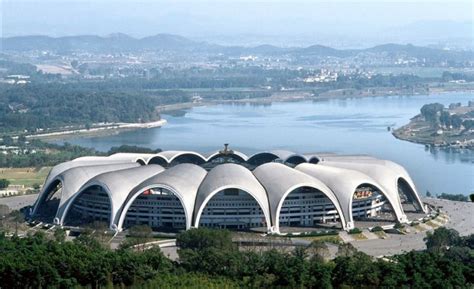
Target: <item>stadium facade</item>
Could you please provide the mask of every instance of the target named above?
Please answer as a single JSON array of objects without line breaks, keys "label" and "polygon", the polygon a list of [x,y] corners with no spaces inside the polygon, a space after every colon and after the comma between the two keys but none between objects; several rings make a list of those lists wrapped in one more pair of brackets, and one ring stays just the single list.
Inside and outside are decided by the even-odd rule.
[{"label": "stadium facade", "polygon": [[269,232],[280,233],[280,227],[314,227],[319,225],[337,227],[346,230],[354,228],[354,221],[376,218],[388,210],[394,217],[393,221],[403,223],[408,222],[403,203],[410,203],[416,211],[426,213],[426,209],[421,201],[412,180],[404,168],[393,162],[366,156],[342,156],[325,154],[303,155],[287,151],[271,151],[258,153],[249,157],[242,153],[228,149],[227,144],[224,149],[208,155],[187,151],[166,151],[156,154],[119,153],[106,157],[83,157],[57,165],[49,173],[31,213],[31,217],[63,226],[78,226],[93,221],[103,221],[108,223],[111,229],[119,231],[136,224],[145,224],[157,229],[187,229],[198,226],[243,229],[260,227]]}]

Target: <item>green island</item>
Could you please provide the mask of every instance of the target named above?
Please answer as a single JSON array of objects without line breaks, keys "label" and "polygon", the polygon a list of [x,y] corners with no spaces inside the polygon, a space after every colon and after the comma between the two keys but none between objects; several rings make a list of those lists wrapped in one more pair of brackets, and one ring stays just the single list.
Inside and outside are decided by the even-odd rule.
[{"label": "green island", "polygon": [[450,104],[448,108],[439,103],[426,104],[421,109],[419,114],[412,118],[408,124],[393,131],[393,134],[396,138],[408,141],[432,146],[441,147],[459,148],[474,149],[474,101],[469,101],[468,105],[463,107],[461,103],[456,103]]}]

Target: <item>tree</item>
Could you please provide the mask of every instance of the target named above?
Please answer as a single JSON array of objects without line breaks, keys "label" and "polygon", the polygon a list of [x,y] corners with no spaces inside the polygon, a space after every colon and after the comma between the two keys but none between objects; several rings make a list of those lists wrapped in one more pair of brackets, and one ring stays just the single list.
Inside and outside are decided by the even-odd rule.
[{"label": "tree", "polygon": [[461,239],[458,232],[456,230],[443,227],[435,229],[433,233],[427,231],[427,236],[424,238],[428,251],[439,253],[443,252],[451,246],[457,245],[461,243]]},{"label": "tree", "polygon": [[10,209],[8,205],[2,204],[0,204],[0,218],[2,218],[9,214],[10,213]]},{"label": "tree", "polygon": [[451,116],[450,120],[451,124],[454,127],[452,128],[458,129],[460,128],[463,122],[462,118],[459,115],[455,114]]},{"label": "tree", "polygon": [[8,187],[10,185],[10,181],[6,179],[0,179],[0,189],[4,189]]},{"label": "tree", "polygon": [[226,230],[220,230],[204,228],[195,228],[184,232],[178,235],[176,241],[176,245],[181,249],[201,250],[207,248],[230,249],[234,249],[234,243],[233,245],[230,231]]},{"label": "tree", "polygon": [[470,198],[471,202],[474,202],[474,193],[472,194],[470,194]]},{"label": "tree", "polygon": [[65,230],[61,228],[57,228],[54,232],[54,237],[55,241],[60,242],[64,242],[66,238],[66,232]]},{"label": "tree", "polygon": [[23,213],[18,210],[11,211],[9,216],[11,217],[15,224],[15,235],[17,235],[18,231],[18,227],[19,223],[23,222],[25,219],[25,217]]},{"label": "tree", "polygon": [[439,103],[433,103],[431,104],[425,104],[420,110],[421,114],[425,119],[425,120],[429,121],[433,123],[437,123],[439,120],[439,115],[444,108],[444,105],[443,105]]},{"label": "tree", "polygon": [[312,242],[308,248],[309,253],[313,255],[314,257],[319,258],[322,260],[329,258],[330,254],[329,248],[325,242],[318,240],[316,240]]},{"label": "tree", "polygon": [[378,268],[371,257],[361,252],[356,252],[353,256],[347,257],[337,257],[334,261],[336,266],[333,272],[333,284],[336,288],[342,285],[354,286],[354,287],[362,285],[369,287],[378,287],[381,277]]},{"label": "tree", "polygon": [[464,120],[462,123],[462,124],[466,130],[469,130],[474,128],[474,120],[468,119],[469,120]]},{"label": "tree", "polygon": [[341,243],[343,244],[339,244],[338,247],[337,256],[346,257],[353,256],[357,251],[357,249],[350,243]]}]

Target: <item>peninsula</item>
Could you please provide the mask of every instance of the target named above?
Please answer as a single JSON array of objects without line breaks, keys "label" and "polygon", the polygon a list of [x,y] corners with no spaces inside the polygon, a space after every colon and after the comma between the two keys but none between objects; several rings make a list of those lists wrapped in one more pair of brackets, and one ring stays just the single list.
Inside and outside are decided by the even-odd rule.
[{"label": "peninsula", "polygon": [[469,101],[467,106],[462,106],[461,103],[453,103],[446,107],[439,103],[426,104],[421,109],[419,114],[412,118],[408,124],[393,131],[393,134],[396,138],[412,142],[439,147],[446,147],[474,149],[474,101]]}]

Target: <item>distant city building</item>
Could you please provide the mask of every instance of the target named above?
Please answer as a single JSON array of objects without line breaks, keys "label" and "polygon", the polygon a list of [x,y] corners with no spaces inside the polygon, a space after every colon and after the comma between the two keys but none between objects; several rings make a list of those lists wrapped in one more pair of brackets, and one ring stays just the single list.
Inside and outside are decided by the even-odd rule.
[{"label": "distant city building", "polygon": [[190,151],[166,151],[156,154],[140,154],[120,153],[105,157],[83,157],[55,166],[48,176],[31,213],[31,217],[59,225],[78,226],[94,221],[104,221],[114,230],[119,231],[137,224],[144,224],[156,229],[179,230],[198,226],[237,229],[262,228],[267,232],[280,233],[280,227],[312,227],[321,225],[348,230],[354,227],[354,221],[376,218],[390,210],[394,217],[393,222],[408,222],[403,203],[410,203],[417,212],[426,212],[410,177],[403,167],[390,161],[381,160],[368,156],[304,155],[282,150],[257,153],[249,157],[240,152],[229,149],[227,144],[224,149],[208,155]]}]

